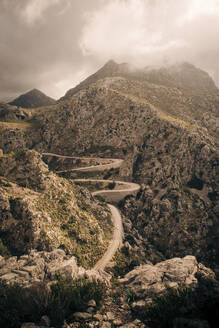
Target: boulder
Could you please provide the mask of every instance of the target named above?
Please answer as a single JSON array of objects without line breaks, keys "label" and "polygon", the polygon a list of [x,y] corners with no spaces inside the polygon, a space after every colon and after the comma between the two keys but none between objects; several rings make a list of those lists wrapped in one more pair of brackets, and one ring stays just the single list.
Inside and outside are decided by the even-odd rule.
[{"label": "boulder", "polygon": [[[27,286],[37,281],[55,281],[57,278],[57,274],[61,275],[65,279],[77,278],[79,270],[75,257],[68,255],[62,250],[58,249],[50,252],[45,252],[43,251],[39,252],[32,250],[29,255],[25,255],[19,258],[15,257],[11,257],[4,260],[0,258],[0,279],[11,283],[16,282],[22,285]],[[80,271],[86,272],[82,267]]]},{"label": "boulder", "polygon": [[[139,298],[151,298],[156,295],[160,294],[165,291],[167,286],[176,288],[182,285],[190,287],[195,287],[197,284],[197,279],[195,275],[204,273],[209,277],[213,277],[214,273],[210,270],[199,264],[194,256],[187,256],[183,258],[175,258],[161,262],[155,265],[148,264],[137,267],[133,270],[127,274],[126,274],[124,278],[120,280],[125,286],[131,289],[135,296]],[[198,270],[200,266],[201,270]]]}]

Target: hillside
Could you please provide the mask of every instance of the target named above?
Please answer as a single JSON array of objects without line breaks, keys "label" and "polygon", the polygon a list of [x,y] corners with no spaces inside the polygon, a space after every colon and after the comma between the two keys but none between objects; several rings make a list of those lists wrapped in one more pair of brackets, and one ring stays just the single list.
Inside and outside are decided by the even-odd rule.
[{"label": "hillside", "polygon": [[0,214],[1,221],[0,236],[1,252],[19,256],[27,253],[32,249],[39,251],[52,251],[58,248],[62,249],[69,254],[73,255],[78,259],[78,263],[88,268],[93,266],[105,251],[110,238],[111,224],[109,210],[103,204],[96,202],[88,192],[75,186],[72,182],[59,177],[49,172],[48,168],[45,163],[41,160],[41,156],[35,151],[24,150],[13,153],[7,156],[0,157]]},{"label": "hillside", "polygon": [[[160,327],[173,309],[175,322],[171,327],[178,328],[189,321],[189,327],[216,327],[212,323],[216,317],[216,309],[218,305],[218,284],[212,271],[219,272],[218,184],[217,179],[218,155],[218,125],[219,92],[208,74],[188,64],[159,69],[148,68],[132,72],[127,64],[119,65],[110,60],[103,68],[70,91],[56,104],[39,108],[23,109],[7,104],[0,105],[0,145],[5,155],[0,154],[0,205],[1,212],[0,249],[4,258],[0,256],[0,276],[5,274],[2,262],[8,267],[7,278],[13,281],[25,280],[28,272],[28,283],[34,283],[34,275],[39,279],[55,279],[55,272],[79,276],[85,270],[76,265],[75,256],[81,266],[92,267],[105,251],[109,242],[112,230],[109,212],[104,201],[95,199],[86,188],[76,186],[72,179],[91,179],[82,183],[92,191],[97,188],[104,189],[107,184],[113,194],[124,187],[117,182],[123,180],[140,184],[135,194],[130,194],[117,205],[121,214],[124,232],[123,245],[107,268],[108,273],[94,272],[95,278],[108,280],[113,276],[104,304],[98,313],[94,302],[84,304],[84,313],[70,313],[68,319],[76,327],[87,323],[96,327]],[[166,308],[157,311],[165,315],[160,320],[155,313],[155,326],[150,326],[150,314],[148,308],[152,297],[163,295]],[[118,166],[110,166],[116,158],[121,159]],[[186,287],[175,292],[165,289]],[[98,170],[95,166],[102,164],[103,170]],[[96,182],[96,178],[110,181]],[[185,295],[186,303],[181,303]],[[91,274],[86,270],[85,277]]]},{"label": "hillside", "polygon": [[66,92],[65,96],[59,100],[64,100],[71,97],[79,91],[87,87],[91,84],[96,82],[101,79],[108,77],[124,77],[132,80],[139,81],[143,82],[144,81],[166,86],[175,87],[181,87],[187,89],[191,88],[196,90],[210,92],[214,92],[218,91],[217,87],[211,77],[204,71],[195,67],[195,66],[189,63],[181,63],[165,67],[154,68],[149,66],[144,68],[138,68],[133,66],[126,63],[118,64],[114,61],[110,60],[101,68],[95,73],[87,78],[74,88],[71,89]]},{"label": "hillside", "polygon": [[11,105],[12,105],[24,108],[32,108],[45,106],[54,105],[56,101],[50,97],[49,97],[39,90],[37,89],[32,89],[32,90],[27,92],[27,93],[21,95],[9,103]]},{"label": "hillside", "polygon": [[[218,240],[217,236],[218,232],[216,199],[217,195],[216,175],[217,151],[217,128],[216,124],[219,99],[218,93],[211,94],[203,91],[187,90],[179,88],[131,80],[119,77],[114,77],[101,80],[80,91],[72,97],[53,106],[32,111],[31,122],[37,122],[38,127],[34,135],[32,129],[14,131],[13,139],[9,136],[12,132],[6,128],[3,134],[1,146],[5,151],[11,151],[17,147],[22,146],[33,147],[40,151],[47,151],[69,155],[73,154],[119,158],[125,159],[119,174],[120,178],[132,180],[145,185],[149,188],[151,201],[147,200],[147,194],[142,190],[141,202],[134,199],[130,209],[126,203],[124,209],[127,218],[132,220],[132,215],[139,217],[141,229],[140,235],[145,240],[143,249],[147,249],[148,242],[153,250],[150,256],[152,260],[172,257],[181,254],[186,255],[188,251],[200,260],[213,267],[218,266]],[[148,220],[150,232],[145,228],[144,234],[142,229]],[[162,238],[164,234],[170,236],[166,239]],[[176,233],[178,228],[181,233]],[[197,236],[193,231],[198,231]],[[158,230],[156,238],[154,234]],[[146,233],[149,238],[145,238]],[[18,138],[14,137],[19,134]]]}]

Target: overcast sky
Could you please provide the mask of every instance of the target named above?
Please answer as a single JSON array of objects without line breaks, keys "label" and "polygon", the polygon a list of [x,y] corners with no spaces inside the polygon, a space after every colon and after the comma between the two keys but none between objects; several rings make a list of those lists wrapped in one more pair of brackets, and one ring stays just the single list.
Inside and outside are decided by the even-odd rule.
[{"label": "overcast sky", "polygon": [[55,98],[61,97],[65,92],[102,66],[108,59],[113,59],[118,62],[129,62],[138,66],[157,65],[182,61],[188,61],[209,72],[219,87],[219,0],[76,0],[0,0],[0,99],[5,101],[12,98],[33,88],[37,88]]}]

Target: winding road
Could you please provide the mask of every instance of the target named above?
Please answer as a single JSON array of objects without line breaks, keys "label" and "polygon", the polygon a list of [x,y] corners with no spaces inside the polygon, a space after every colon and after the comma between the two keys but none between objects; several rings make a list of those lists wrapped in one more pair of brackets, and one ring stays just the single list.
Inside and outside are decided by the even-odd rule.
[{"label": "winding road", "polygon": [[[126,197],[126,196],[135,194],[139,191],[140,187],[139,185],[134,183],[121,181],[93,179],[72,179],[77,183],[87,183],[85,182],[94,183],[115,183],[115,189],[112,190],[107,189],[99,190],[92,192],[93,197],[94,196],[98,195],[102,197],[108,202],[117,203]],[[123,230],[122,219],[119,211],[113,204],[107,204],[111,212],[111,217],[114,228],[113,234],[113,238],[110,242],[107,250],[100,260],[96,263],[93,269],[99,271],[103,271],[107,265],[112,259],[118,248],[122,245],[123,237]],[[82,157],[68,156],[60,155],[52,153],[42,153],[42,156],[51,157],[55,157],[65,159],[77,159],[91,161],[93,160],[98,162],[100,164],[71,169],[59,171],[55,171],[55,173],[60,174],[68,172],[77,171],[89,172],[94,171],[100,171],[109,170],[113,168],[119,168],[124,161],[121,159],[114,159],[102,158]],[[117,187],[120,189],[116,189]]]}]

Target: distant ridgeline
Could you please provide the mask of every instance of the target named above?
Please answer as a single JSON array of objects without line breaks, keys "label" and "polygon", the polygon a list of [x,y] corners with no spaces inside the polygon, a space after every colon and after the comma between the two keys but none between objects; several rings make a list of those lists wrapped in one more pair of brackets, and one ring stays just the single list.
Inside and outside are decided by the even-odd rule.
[{"label": "distant ridgeline", "polygon": [[55,100],[49,97],[40,91],[36,89],[34,89],[22,95],[10,102],[8,103],[11,105],[12,105],[24,108],[32,108],[46,106],[53,105],[57,102]]}]

